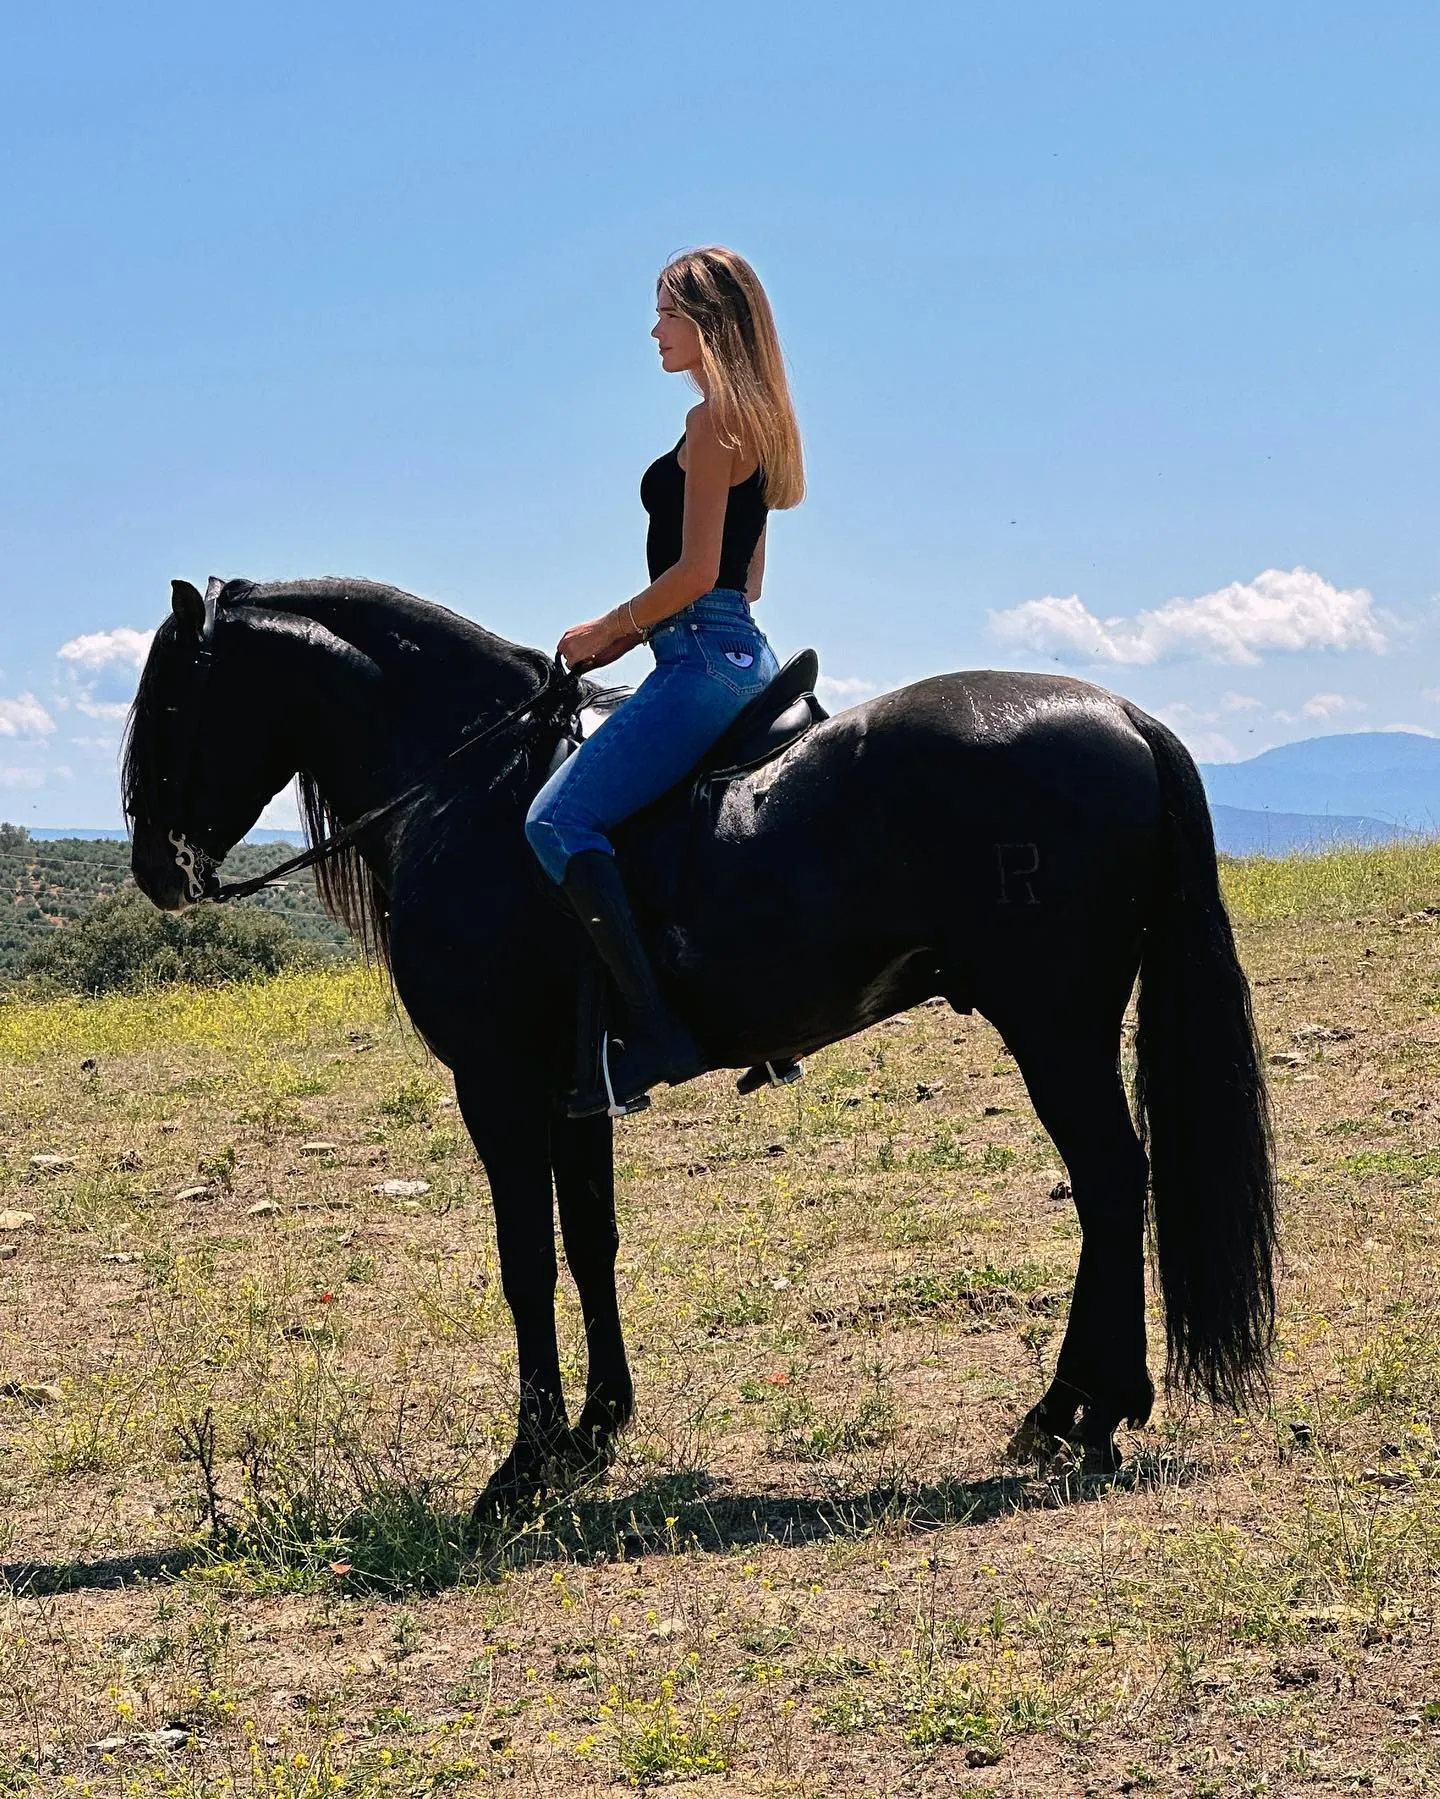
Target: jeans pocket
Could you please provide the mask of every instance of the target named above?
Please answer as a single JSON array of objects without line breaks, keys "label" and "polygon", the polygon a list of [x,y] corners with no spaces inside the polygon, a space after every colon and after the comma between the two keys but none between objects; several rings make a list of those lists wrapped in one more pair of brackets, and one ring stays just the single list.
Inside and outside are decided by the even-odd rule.
[{"label": "jeans pocket", "polygon": [[708,674],[738,695],[750,697],[759,692],[773,677],[776,671],[775,659],[763,637],[758,632],[713,630],[697,633]]}]

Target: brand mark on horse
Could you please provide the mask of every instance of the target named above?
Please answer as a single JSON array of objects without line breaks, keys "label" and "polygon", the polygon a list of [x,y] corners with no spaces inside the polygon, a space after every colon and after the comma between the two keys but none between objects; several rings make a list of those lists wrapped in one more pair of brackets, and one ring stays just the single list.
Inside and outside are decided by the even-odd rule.
[{"label": "brand mark on horse", "polygon": [[1038,905],[1039,901],[1029,877],[1038,873],[1039,861],[1038,845],[1032,843],[996,843],[999,883],[998,904]]}]

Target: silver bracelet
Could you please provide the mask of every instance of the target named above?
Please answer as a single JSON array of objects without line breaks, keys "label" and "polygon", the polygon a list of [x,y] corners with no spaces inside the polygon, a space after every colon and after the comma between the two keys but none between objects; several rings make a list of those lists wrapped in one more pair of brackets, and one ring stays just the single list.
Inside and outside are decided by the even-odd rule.
[{"label": "silver bracelet", "polygon": [[646,632],[636,621],[633,609],[633,599],[627,599],[620,610],[628,616],[631,632],[643,641],[646,641]]}]

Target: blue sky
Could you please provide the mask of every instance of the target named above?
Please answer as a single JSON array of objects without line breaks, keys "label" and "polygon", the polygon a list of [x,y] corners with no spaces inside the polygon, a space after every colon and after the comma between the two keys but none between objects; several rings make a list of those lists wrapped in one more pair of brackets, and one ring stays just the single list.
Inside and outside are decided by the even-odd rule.
[{"label": "blue sky", "polygon": [[1201,755],[1228,757],[1335,728],[1440,728],[1440,543],[1434,530],[1440,261],[1440,12],[1431,4],[1006,5],[727,4],[722,8],[491,4],[77,5],[0,13],[0,217],[8,273],[0,295],[0,815],[40,824],[113,824],[118,716],[173,576],[353,573],[389,580],[541,645],[644,585],[640,471],[678,432],[688,393],[658,370],[649,336],[656,266],[683,244],[729,241],[757,263],[776,305],[807,443],[812,497],[773,525],[764,619],[781,652],[814,642],[840,699],[947,668],[1001,664],[1081,672],[1170,717]]}]

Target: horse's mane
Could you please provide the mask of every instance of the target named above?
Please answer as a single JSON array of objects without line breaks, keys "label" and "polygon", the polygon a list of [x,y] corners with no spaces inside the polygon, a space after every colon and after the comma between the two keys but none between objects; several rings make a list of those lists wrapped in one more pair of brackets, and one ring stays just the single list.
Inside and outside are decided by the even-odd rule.
[{"label": "horse's mane", "polygon": [[[389,894],[352,842],[314,865],[313,871],[320,900],[327,914],[343,924],[359,942],[366,958],[378,960],[386,971],[390,971]],[[342,822],[322,795],[313,776],[303,772],[296,777],[302,826],[307,847],[312,847],[341,829]]]}]

